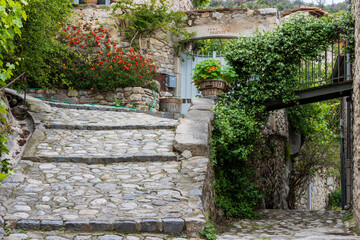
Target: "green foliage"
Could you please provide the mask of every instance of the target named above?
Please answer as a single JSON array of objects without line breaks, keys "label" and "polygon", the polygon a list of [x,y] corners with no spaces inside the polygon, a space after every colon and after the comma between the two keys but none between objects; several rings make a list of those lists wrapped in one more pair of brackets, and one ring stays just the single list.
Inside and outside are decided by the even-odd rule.
[{"label": "green foliage", "polygon": [[[0,26],[0,88],[5,85],[6,85],[5,81],[13,75],[13,71],[15,67],[16,61],[11,62],[6,59],[4,61],[4,55],[12,55],[14,51],[15,46],[14,42],[14,38],[21,35],[21,30],[20,30],[23,26],[23,20],[27,20],[27,16],[23,8],[27,3],[25,0],[18,1],[10,0],[0,0],[0,19],[1,17]],[[8,155],[9,151],[5,144],[7,142],[5,128],[1,127],[7,125],[5,115],[6,113],[5,104],[0,95],[0,161],[0,181],[7,177],[8,174],[12,173],[9,167],[9,159],[5,159],[1,160],[4,153]]]},{"label": "green foliage", "polygon": [[238,100],[228,101],[222,99],[216,106],[214,110],[215,115],[214,126],[211,142],[211,158],[214,166],[215,176],[216,202],[217,206],[223,208],[227,217],[250,218],[258,217],[253,210],[262,198],[253,179],[255,173],[248,160],[255,148],[256,144],[261,136],[259,129],[260,125],[263,123],[263,119],[257,119],[256,116],[260,109],[264,110],[261,106],[258,108],[253,108],[243,104]]},{"label": "green foliage", "polygon": [[201,9],[205,7],[210,1],[211,0],[192,0],[194,10],[195,9]]},{"label": "green foliage", "polygon": [[[270,32],[257,32],[249,37],[242,37],[229,43],[226,58],[239,76],[232,84],[234,90],[228,95],[224,95],[221,100],[216,104],[214,126],[212,141],[211,157],[213,161],[215,174],[215,185],[217,196],[216,200],[217,206],[223,208],[227,217],[256,217],[254,210],[262,197],[254,181],[254,170],[250,160],[257,157],[256,143],[261,142],[260,126],[264,125],[268,114],[264,104],[270,101],[279,100],[287,102],[295,99],[293,93],[298,81],[298,67],[303,60],[317,60],[321,58],[323,53],[334,39],[338,38],[342,23],[338,22],[343,18],[335,17],[312,18],[308,16],[298,15]],[[329,138],[334,139],[334,135],[323,120],[328,120],[331,113],[328,105],[314,104],[289,111],[291,120],[297,131],[306,133],[310,139],[317,139],[321,142],[332,144]],[[326,155],[317,148],[311,147],[308,155],[316,155],[317,160],[331,157],[333,153],[328,151]],[[314,163],[310,160],[298,165],[299,169],[311,170]]]},{"label": "green foliage", "polygon": [[17,37],[15,41],[15,51],[14,55],[8,55],[7,58],[12,61],[19,61],[20,65],[16,70],[17,75],[26,71],[28,84],[32,87],[51,87],[59,82],[62,82],[62,76],[55,74],[51,74],[52,70],[57,67],[56,62],[57,58],[55,57],[60,53],[65,53],[66,49],[64,45],[60,44],[55,38],[59,31],[62,22],[65,22],[70,15],[72,10],[72,0],[54,0],[50,1],[44,0],[29,0],[28,5],[24,8],[28,16],[28,20],[24,24],[21,37]]},{"label": "green foliage", "polygon": [[218,60],[212,59],[209,58],[197,64],[194,69],[193,78],[195,85],[199,84],[198,83],[207,79],[219,80],[223,80],[227,82],[233,82],[238,76],[235,71],[232,70],[232,67],[226,67],[222,66],[220,62]]},{"label": "green foliage", "polygon": [[118,47],[118,43],[111,40],[111,30],[95,26],[91,23],[79,23],[78,25],[64,26],[63,32],[59,34],[58,40],[68,47],[68,55],[73,56],[72,59],[67,58],[60,55],[57,62],[57,68],[54,73],[65,77],[67,85],[76,89],[114,90],[119,87],[138,86],[147,86],[152,87],[153,80],[157,78],[157,71],[158,67],[154,65],[151,60],[147,60],[139,53],[132,49],[128,52],[124,52]]},{"label": "green foliage", "polygon": [[341,207],[341,188],[338,188],[333,191],[331,191],[328,195],[328,205],[332,210],[337,208]]},{"label": "green foliage", "polygon": [[204,226],[204,230],[201,232],[200,233],[201,236],[208,240],[214,240],[218,239],[216,235],[216,230],[214,226],[210,221],[206,221],[205,225]]},{"label": "green foliage", "polygon": [[351,213],[346,213],[343,217],[342,221],[345,222],[350,220],[354,218],[354,217],[353,213],[349,212]]},{"label": "green foliage", "polygon": [[[189,41],[193,34],[186,31],[185,26],[186,14],[182,12],[172,10],[169,2],[165,0],[158,0],[160,1],[152,0],[145,4],[138,4],[131,0],[119,0],[113,8],[113,12],[120,9],[123,13],[116,15],[121,19],[131,22],[128,28],[122,29],[129,40],[131,40],[130,45],[132,46],[133,41],[137,38],[139,40],[140,38],[149,36],[159,30],[168,31],[172,33],[179,41],[176,47],[177,51],[182,50],[185,42]],[[167,40],[165,36],[165,41]],[[140,50],[141,46],[139,46]]]},{"label": "green foliage", "polygon": [[58,40],[67,46],[68,55],[73,56],[72,59],[60,55],[57,61],[57,68],[53,74],[64,76],[67,85],[76,89],[114,90],[119,87],[140,86],[147,86],[152,87],[152,81],[158,77],[157,68],[150,59],[146,60],[141,54],[132,49],[128,52],[124,52],[118,47],[118,43],[111,40],[111,30],[95,26],[91,23],[80,23],[76,25],[64,26],[63,32],[59,34]]},{"label": "green foliage", "polygon": [[[4,145],[7,141],[6,137],[6,133],[5,128],[0,128],[0,176],[0,181],[1,181],[6,178],[8,174],[12,174],[13,173],[10,168],[10,166],[9,159],[2,159],[3,153],[8,154],[9,152],[8,148]],[[6,126],[7,123],[5,118],[3,115],[7,114],[6,113],[5,105],[4,101],[0,98],[0,126]]]},{"label": "green foliage", "polygon": [[[292,93],[297,81],[297,70],[302,60],[315,60],[320,58],[321,54],[338,34],[337,30],[338,26],[336,19],[331,17],[315,18],[309,16],[299,15],[285,22],[279,27],[270,32],[261,33],[257,32],[250,37],[242,37],[230,43],[227,58],[229,62],[240,76],[237,82],[239,83],[238,87],[251,94],[247,94],[249,102],[266,102],[277,98],[282,99],[285,103],[293,98]],[[247,81],[253,76],[257,76],[261,84],[256,81]]]},{"label": "green foliage", "polygon": [[226,39],[206,39],[202,40],[199,40],[195,42],[196,46],[195,44],[194,49],[202,54],[208,54],[212,55],[212,54],[214,51],[218,54],[226,52],[227,42],[230,40]]},{"label": "green foliage", "polygon": [[21,30],[20,30],[23,26],[23,20],[27,20],[27,16],[23,8],[27,3],[25,0],[18,1],[14,0],[2,0],[0,3],[0,58],[0,86],[5,85],[5,80],[9,78],[13,75],[13,70],[15,67],[14,63],[18,63],[15,61],[11,62],[11,61],[4,60],[4,55],[13,54],[14,49],[16,44],[13,42],[15,37],[21,35]]},{"label": "green foliage", "polygon": [[245,0],[211,0],[209,4],[209,8],[221,8],[225,7],[228,8],[247,7],[251,9],[262,8],[277,8],[279,11],[284,12],[299,8],[302,5],[312,6],[319,7],[326,11],[330,13],[335,13],[341,11],[346,11],[348,6],[346,2],[335,3],[329,4],[324,6],[324,1],[317,1],[316,3],[312,2],[306,2],[302,0],[297,0],[293,1],[289,0],[249,0],[251,1]]},{"label": "green foliage", "polygon": [[339,159],[340,153],[339,145],[340,139],[339,125],[340,113],[340,103],[339,99],[326,101],[288,108],[287,110],[288,119],[292,128],[295,133],[301,134],[302,138],[305,139],[305,144],[303,145],[297,160],[293,162],[293,168],[289,182],[290,189],[288,197],[288,203],[291,208],[295,206],[299,193],[304,192],[307,186],[308,176],[318,172],[326,168],[326,172],[336,178],[340,177],[340,163]]}]

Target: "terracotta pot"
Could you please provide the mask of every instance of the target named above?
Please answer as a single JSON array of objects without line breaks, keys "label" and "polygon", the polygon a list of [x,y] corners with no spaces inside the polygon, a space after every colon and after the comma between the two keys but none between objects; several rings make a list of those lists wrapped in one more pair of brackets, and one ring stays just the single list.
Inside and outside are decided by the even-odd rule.
[{"label": "terracotta pot", "polygon": [[210,79],[209,80],[205,80],[200,82],[199,85],[199,89],[202,93],[203,96],[218,95],[219,95],[223,92],[227,92],[231,90],[231,88],[230,84],[222,80],[218,80]]}]

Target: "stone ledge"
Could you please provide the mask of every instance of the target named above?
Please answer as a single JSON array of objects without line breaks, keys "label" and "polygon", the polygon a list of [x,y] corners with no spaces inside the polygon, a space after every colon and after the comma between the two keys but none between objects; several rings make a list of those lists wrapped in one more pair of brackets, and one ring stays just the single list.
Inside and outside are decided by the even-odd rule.
[{"label": "stone ledge", "polygon": [[125,162],[135,162],[158,161],[178,161],[178,156],[174,153],[169,153],[162,155],[136,155],[109,157],[93,157],[89,156],[85,157],[67,156],[69,157],[63,156],[33,156],[29,154],[24,155],[23,160],[30,160],[34,162],[42,162],[40,163],[55,162],[55,163],[64,162],[82,163],[91,164],[105,164]]},{"label": "stone ledge", "polygon": [[143,130],[147,130],[168,129],[174,129],[174,126],[170,125],[157,125],[153,126],[149,125],[106,125],[108,126],[102,125],[79,125],[59,124],[51,124],[45,123],[44,126],[49,129],[53,129],[74,130],[135,130],[139,129]]},{"label": "stone ledge", "polygon": [[190,151],[192,156],[209,156],[209,142],[211,130],[211,124],[214,118],[214,114],[210,111],[214,106],[214,100],[207,98],[193,98],[191,103],[191,107],[189,111],[184,118],[180,119],[178,127],[176,129],[174,148],[181,153],[185,151]]},{"label": "stone ledge", "polygon": [[87,104],[72,104],[53,102],[45,102],[48,104],[53,107],[70,109],[89,110],[107,111],[126,112],[130,112],[143,113],[151,115],[157,117],[173,119],[177,119],[182,117],[182,114],[178,113],[164,112],[157,112],[149,111],[139,110],[128,108],[126,108],[111,106],[91,105]]},{"label": "stone ledge", "polygon": [[130,220],[104,221],[73,221],[51,220],[22,219],[8,222],[9,226],[15,227],[16,229],[29,230],[54,231],[64,229],[70,231],[86,231],[103,232],[111,231],[124,233],[139,232],[144,232],[176,234],[185,232],[190,237],[197,237],[199,232],[203,230],[205,222],[205,220],[197,218],[188,218],[184,219],[180,218],[163,218],[161,219],[148,219]]}]

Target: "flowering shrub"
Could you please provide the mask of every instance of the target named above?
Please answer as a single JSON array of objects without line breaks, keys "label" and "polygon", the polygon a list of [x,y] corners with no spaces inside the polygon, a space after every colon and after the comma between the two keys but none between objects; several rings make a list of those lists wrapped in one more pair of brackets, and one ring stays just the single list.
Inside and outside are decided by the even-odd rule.
[{"label": "flowering shrub", "polygon": [[194,69],[193,79],[196,86],[202,81],[207,80],[223,80],[227,82],[232,83],[238,76],[232,68],[233,67],[226,67],[222,66],[220,62],[216,60],[212,59],[207,59],[203,61],[199,63],[198,63]]},{"label": "flowering shrub", "polygon": [[119,47],[117,42],[112,40],[112,31],[99,27],[94,27],[92,23],[80,23],[77,25],[65,27],[58,38],[58,40],[66,44],[72,54],[72,58],[59,58],[58,63],[58,68],[67,80],[69,85],[77,89],[83,89],[114,90],[118,87],[137,86],[142,86],[151,85],[153,81],[158,76],[157,69],[159,68],[154,65],[151,59],[146,60],[144,57],[133,49],[129,51],[125,52]]}]

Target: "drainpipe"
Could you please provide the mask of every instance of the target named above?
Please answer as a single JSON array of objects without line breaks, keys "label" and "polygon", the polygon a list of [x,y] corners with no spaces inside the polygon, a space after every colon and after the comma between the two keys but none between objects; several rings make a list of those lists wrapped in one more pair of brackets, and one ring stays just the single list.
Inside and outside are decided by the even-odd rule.
[{"label": "drainpipe", "polygon": [[346,118],[347,124],[346,122],[347,134],[347,139],[346,143],[347,147],[346,152],[345,168],[346,188],[346,205],[344,206],[344,210],[346,210],[350,209],[352,204],[351,201],[351,187],[352,189],[351,182],[351,97],[347,97],[346,100],[347,101],[346,106]]}]

